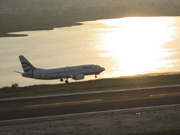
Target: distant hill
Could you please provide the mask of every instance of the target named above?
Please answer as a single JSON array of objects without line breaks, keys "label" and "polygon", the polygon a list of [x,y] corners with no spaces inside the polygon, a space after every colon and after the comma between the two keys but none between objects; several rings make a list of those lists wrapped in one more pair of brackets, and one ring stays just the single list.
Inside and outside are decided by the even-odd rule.
[{"label": "distant hill", "polygon": [[42,14],[40,13],[54,12],[58,13],[77,12],[121,12],[126,13],[131,12],[132,14],[135,10],[135,13],[143,14],[142,12],[157,14],[162,13],[168,13],[166,14],[172,13],[177,14],[174,12],[176,12],[180,13],[180,1],[178,0],[0,0],[0,12],[1,14],[6,13],[25,13],[34,12]]},{"label": "distant hill", "polygon": [[75,25],[76,22],[96,20],[97,19],[101,19],[116,18],[128,16],[180,16],[180,0],[0,0],[0,37],[5,36],[10,36],[6,34],[10,32],[33,30],[48,29],[52,29],[55,27],[59,27]]}]

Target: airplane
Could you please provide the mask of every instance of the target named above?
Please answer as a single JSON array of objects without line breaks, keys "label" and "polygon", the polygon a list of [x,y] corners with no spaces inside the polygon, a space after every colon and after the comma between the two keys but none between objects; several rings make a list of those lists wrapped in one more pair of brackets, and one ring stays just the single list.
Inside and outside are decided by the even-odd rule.
[{"label": "airplane", "polygon": [[22,73],[20,74],[24,77],[38,79],[46,80],[59,79],[62,83],[65,79],[65,83],[67,83],[69,82],[68,79],[69,78],[76,80],[80,80],[85,78],[85,75],[95,75],[95,78],[97,78],[97,75],[104,71],[106,69],[102,67],[101,66],[92,64],[87,65],[83,65],[77,66],[66,67],[51,69],[43,69],[34,67],[23,55],[20,55],[19,58],[20,61],[23,69],[24,73],[16,71],[18,73]]}]

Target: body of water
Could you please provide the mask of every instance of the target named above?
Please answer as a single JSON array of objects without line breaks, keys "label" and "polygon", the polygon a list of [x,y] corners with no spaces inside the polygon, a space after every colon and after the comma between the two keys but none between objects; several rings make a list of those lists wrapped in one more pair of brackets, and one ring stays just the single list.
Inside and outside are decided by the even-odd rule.
[{"label": "body of water", "polygon": [[[1,78],[0,83],[0,87],[9,86],[13,83],[17,83],[21,86],[40,84],[59,83],[59,80],[50,81],[39,80],[35,80],[27,78],[23,78],[20,74],[15,73],[14,71],[23,71],[18,58],[19,55],[23,55],[35,66],[41,68],[54,68],[79,65],[88,64],[97,64],[106,68],[106,69],[98,78],[125,76],[140,74],[155,73],[180,72],[180,17],[126,17],[128,18],[111,19],[88,22],[84,22],[84,25],[69,27],[59,28],[49,31],[39,31],[17,32],[23,34],[27,34],[30,36],[24,37],[16,37],[0,38],[0,74]],[[94,75],[90,77],[86,77],[86,79],[93,79]]]}]

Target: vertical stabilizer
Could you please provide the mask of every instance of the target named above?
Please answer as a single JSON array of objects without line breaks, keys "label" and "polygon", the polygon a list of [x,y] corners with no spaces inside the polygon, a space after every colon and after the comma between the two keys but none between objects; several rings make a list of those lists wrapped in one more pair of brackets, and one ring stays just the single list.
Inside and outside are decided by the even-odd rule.
[{"label": "vertical stabilizer", "polygon": [[20,58],[19,59],[21,63],[22,67],[25,73],[26,72],[31,71],[36,68],[22,55],[18,57]]}]

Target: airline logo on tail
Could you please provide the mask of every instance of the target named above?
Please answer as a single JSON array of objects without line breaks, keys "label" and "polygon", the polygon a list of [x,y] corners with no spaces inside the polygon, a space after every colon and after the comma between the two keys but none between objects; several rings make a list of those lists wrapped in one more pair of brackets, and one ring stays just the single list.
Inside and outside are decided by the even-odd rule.
[{"label": "airline logo on tail", "polygon": [[27,72],[34,69],[36,68],[23,56],[19,56],[20,61],[24,72]]},{"label": "airline logo on tail", "polygon": [[31,65],[29,63],[23,62],[21,63],[23,68],[24,72],[27,72],[33,69]]}]

